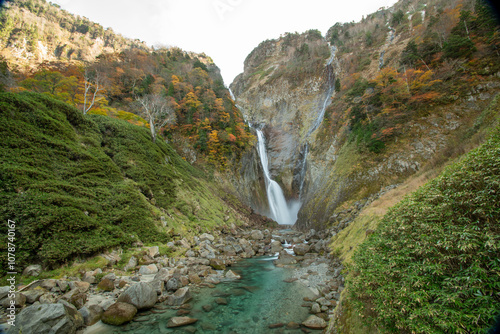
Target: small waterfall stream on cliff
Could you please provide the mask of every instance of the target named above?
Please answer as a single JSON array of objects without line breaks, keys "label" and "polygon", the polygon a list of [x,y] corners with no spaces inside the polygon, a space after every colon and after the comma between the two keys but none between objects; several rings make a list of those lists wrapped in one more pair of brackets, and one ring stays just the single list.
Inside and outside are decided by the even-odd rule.
[{"label": "small waterfall stream on cliff", "polygon": [[256,129],[258,138],[258,151],[264,173],[266,185],[266,190],[270,209],[273,219],[281,225],[293,225],[297,219],[297,214],[300,207],[300,203],[292,203],[288,204],[285,198],[282,190],[278,183],[272,179],[268,167],[268,161],[264,135],[261,130]]}]

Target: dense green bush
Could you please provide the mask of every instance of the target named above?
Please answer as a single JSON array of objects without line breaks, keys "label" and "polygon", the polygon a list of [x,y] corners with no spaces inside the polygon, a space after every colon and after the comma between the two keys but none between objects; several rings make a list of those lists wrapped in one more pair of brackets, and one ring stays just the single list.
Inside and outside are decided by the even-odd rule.
[{"label": "dense green bush", "polygon": [[[6,223],[8,219],[16,221],[17,264],[21,265],[33,260],[51,265],[61,264],[76,256],[87,256],[110,247],[130,244],[138,239],[144,242],[167,241],[169,236],[159,227],[160,219],[155,212],[156,208],[164,210],[171,208],[176,200],[177,186],[180,178],[187,185],[193,182],[193,177],[202,175],[182,159],[164,142],[151,143],[148,129],[132,125],[128,122],[98,115],[83,116],[80,111],[64,103],[42,94],[30,93],[0,93],[0,220]],[[4,241],[2,241],[0,258],[4,261],[7,254]],[[0,233],[6,235],[7,224],[1,224]]]},{"label": "dense green bush", "polygon": [[348,284],[353,299],[357,300],[361,311],[365,308],[376,313],[373,320],[384,332],[411,333],[486,333],[493,323],[500,309],[500,126],[487,142],[447,169],[443,174],[400,202],[384,217],[377,231],[360,246],[353,257],[353,264],[349,269]]}]

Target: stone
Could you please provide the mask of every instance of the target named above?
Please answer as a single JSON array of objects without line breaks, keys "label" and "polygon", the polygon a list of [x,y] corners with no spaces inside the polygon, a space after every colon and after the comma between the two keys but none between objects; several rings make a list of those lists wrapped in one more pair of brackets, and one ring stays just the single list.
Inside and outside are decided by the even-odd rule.
[{"label": "stone", "polygon": [[289,322],[286,326],[287,329],[298,329],[300,328],[300,324],[293,322]]},{"label": "stone", "polygon": [[152,258],[156,257],[156,256],[160,255],[159,248],[158,246],[153,246],[149,248],[148,249],[148,255]]},{"label": "stone", "polygon": [[212,305],[208,304],[207,305],[203,305],[202,308],[205,312],[208,312],[212,311],[213,307]]},{"label": "stone", "polygon": [[188,277],[190,283],[193,284],[200,284],[202,281],[200,277],[198,276],[200,275],[194,274],[190,274]]},{"label": "stone", "polygon": [[75,333],[77,329],[83,325],[83,316],[75,309],[60,303],[54,304],[44,304],[32,305],[25,308],[16,316],[16,326],[12,326],[7,333],[10,334],[36,334],[40,333],[67,334],[71,334]]},{"label": "stone", "polygon": [[123,270],[126,271],[132,270],[133,269],[137,266],[138,262],[136,257],[132,256],[129,260],[127,264],[125,266]]},{"label": "stone", "polygon": [[27,276],[39,276],[42,270],[42,269],[41,265],[37,264],[33,265],[30,265],[24,269],[22,275]]},{"label": "stone", "polygon": [[160,280],[152,280],[154,281],[149,282],[158,295],[161,295],[164,289],[164,285],[165,285],[164,281]]},{"label": "stone", "polygon": [[98,305],[88,305],[90,306],[85,306],[78,310],[82,316],[84,321],[84,325],[86,326],[90,326],[98,322],[101,318],[104,311],[102,307]]},{"label": "stone", "polygon": [[220,283],[220,279],[213,275],[211,275],[205,278],[205,283],[212,284],[218,284]]},{"label": "stone", "polygon": [[121,256],[117,250],[113,250],[111,253],[107,252],[100,254],[100,256],[104,258],[108,261],[108,265],[110,265],[112,266],[119,262],[121,260]]},{"label": "stone", "polygon": [[8,293],[9,295],[10,287],[8,286],[3,286],[1,287],[0,288],[0,300],[1,300],[7,297]]},{"label": "stone", "polygon": [[311,313],[316,314],[321,312],[321,308],[319,304],[317,303],[313,303],[311,307]]},{"label": "stone", "polygon": [[90,283],[81,281],[71,281],[69,284],[70,289],[73,290],[73,289],[77,289],[81,292],[86,292],[88,291],[90,287]]},{"label": "stone", "polygon": [[191,299],[192,297],[190,291],[188,287],[184,287],[177,290],[174,294],[167,296],[166,303],[171,306],[179,306],[185,303]]},{"label": "stone", "polygon": [[114,281],[111,280],[107,278],[103,278],[99,284],[98,283],[97,288],[103,291],[113,291],[115,288]]},{"label": "stone", "polygon": [[276,240],[271,242],[271,253],[276,253],[282,251],[283,249],[281,242]]},{"label": "stone", "polygon": [[278,323],[274,324],[270,324],[268,327],[268,328],[273,329],[280,328],[286,326],[282,323]]},{"label": "stone", "polygon": [[24,291],[22,293],[26,298],[26,302],[30,304],[32,304],[40,299],[41,296],[47,292],[44,289],[40,288],[37,287],[37,288]]},{"label": "stone", "polygon": [[264,239],[264,233],[263,235],[262,231],[258,230],[253,230],[252,232],[251,230],[251,234],[250,236],[252,240],[260,240]]},{"label": "stone", "polygon": [[210,265],[213,269],[218,270],[225,270],[225,268],[226,268],[223,260],[222,259],[214,258],[212,259],[210,259]]},{"label": "stone", "polygon": [[195,318],[185,317],[173,317],[168,321],[167,326],[169,328],[178,327],[187,325],[192,324],[198,321],[199,320]]},{"label": "stone", "polygon": [[154,280],[160,280],[165,282],[166,283],[172,276],[167,268],[161,268],[156,274],[154,277]]},{"label": "stone", "polygon": [[103,278],[104,279],[108,279],[112,281],[115,281],[116,279],[117,278],[115,273],[108,273],[110,274],[106,274]]},{"label": "stone", "polygon": [[60,291],[64,293],[65,292],[69,289],[69,282],[65,280],[57,280],[57,286],[59,287]]},{"label": "stone", "polygon": [[276,265],[286,265],[298,263],[295,257],[289,254],[285,253],[280,253],[280,254],[278,258],[272,262]]},{"label": "stone", "polygon": [[176,278],[172,278],[170,279],[169,279],[166,286],[166,290],[169,291],[175,291],[179,289],[180,288],[180,284],[178,279]]},{"label": "stone", "polygon": [[40,296],[39,301],[42,304],[51,304],[56,302],[56,298],[54,294],[50,293],[43,294],[45,295]]},{"label": "stone", "polygon": [[96,281],[96,279],[94,275],[94,272],[85,272],[84,277],[83,275],[82,281],[87,282],[91,284],[94,284]]},{"label": "stone", "polygon": [[124,287],[128,284],[127,281],[123,280],[120,280],[119,284],[118,285],[118,286],[120,289]]},{"label": "stone", "polygon": [[220,298],[216,298],[215,301],[218,305],[226,305],[228,304],[228,300],[226,298],[218,297]]},{"label": "stone", "polygon": [[[27,299],[25,295],[19,292],[15,292],[14,294],[14,298],[6,298],[1,302],[2,307],[6,309],[8,307],[13,304],[11,303],[13,300],[14,304],[13,305],[17,308],[22,308],[26,303]],[[11,295],[10,293],[9,297]]]},{"label": "stone", "polygon": [[48,290],[50,290],[55,287],[57,283],[55,279],[46,279],[42,281],[39,286]]},{"label": "stone", "polygon": [[157,301],[158,297],[156,292],[150,284],[144,282],[140,282],[129,287],[118,297],[117,302],[121,302],[128,303],[135,306],[138,310],[147,309],[153,307]]},{"label": "stone", "polygon": [[231,270],[228,270],[226,274],[225,275],[226,278],[231,279],[240,279],[241,277],[242,276],[238,275]]},{"label": "stone", "polygon": [[148,265],[142,265],[139,270],[139,274],[144,275],[150,275],[158,273],[158,269],[156,265],[157,264],[152,264]]},{"label": "stone", "polygon": [[137,312],[137,308],[129,303],[117,302],[112,305],[102,314],[101,321],[107,324],[118,326],[131,321]]},{"label": "stone", "polygon": [[327,324],[325,320],[314,315],[312,315],[308,317],[302,324],[304,326],[311,329],[319,329],[317,330],[323,329],[327,327]]},{"label": "stone", "polygon": [[299,244],[295,245],[293,249],[296,255],[302,256],[309,252],[310,248],[310,245],[303,243],[301,244]]},{"label": "stone", "polygon": [[213,242],[215,239],[216,238],[212,235],[207,233],[203,233],[199,238],[200,242],[207,241],[207,240],[211,242]]},{"label": "stone", "polygon": [[73,305],[78,309],[79,309],[84,306],[87,301],[88,297],[86,293],[85,292],[81,292],[78,288],[75,288],[64,294],[61,298],[61,299],[66,301]]}]

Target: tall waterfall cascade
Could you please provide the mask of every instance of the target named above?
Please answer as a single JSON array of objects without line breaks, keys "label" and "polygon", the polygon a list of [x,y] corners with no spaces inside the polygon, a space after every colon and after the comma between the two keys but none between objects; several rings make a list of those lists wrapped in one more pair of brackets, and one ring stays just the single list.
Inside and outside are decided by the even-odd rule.
[{"label": "tall waterfall cascade", "polygon": [[300,202],[295,202],[287,203],[282,190],[278,183],[272,179],[269,170],[267,153],[265,143],[265,138],[261,130],[257,129],[258,145],[258,151],[264,173],[266,186],[266,191],[271,215],[273,219],[281,225],[292,225],[296,222],[298,210],[300,209]]}]

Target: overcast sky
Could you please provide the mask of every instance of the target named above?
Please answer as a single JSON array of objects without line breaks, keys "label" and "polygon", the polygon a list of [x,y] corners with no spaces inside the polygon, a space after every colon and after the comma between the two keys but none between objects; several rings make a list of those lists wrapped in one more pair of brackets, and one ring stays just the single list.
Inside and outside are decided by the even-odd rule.
[{"label": "overcast sky", "polygon": [[177,46],[187,51],[204,52],[211,57],[221,70],[226,86],[230,84],[236,75],[242,72],[244,59],[259,43],[267,39],[274,39],[286,32],[303,32],[310,29],[317,29],[325,34],[329,28],[337,22],[360,21],[362,17],[374,12],[383,6],[392,6],[396,0],[223,0],[50,0],[71,13],[86,17],[127,37],[144,41],[150,46]]}]

